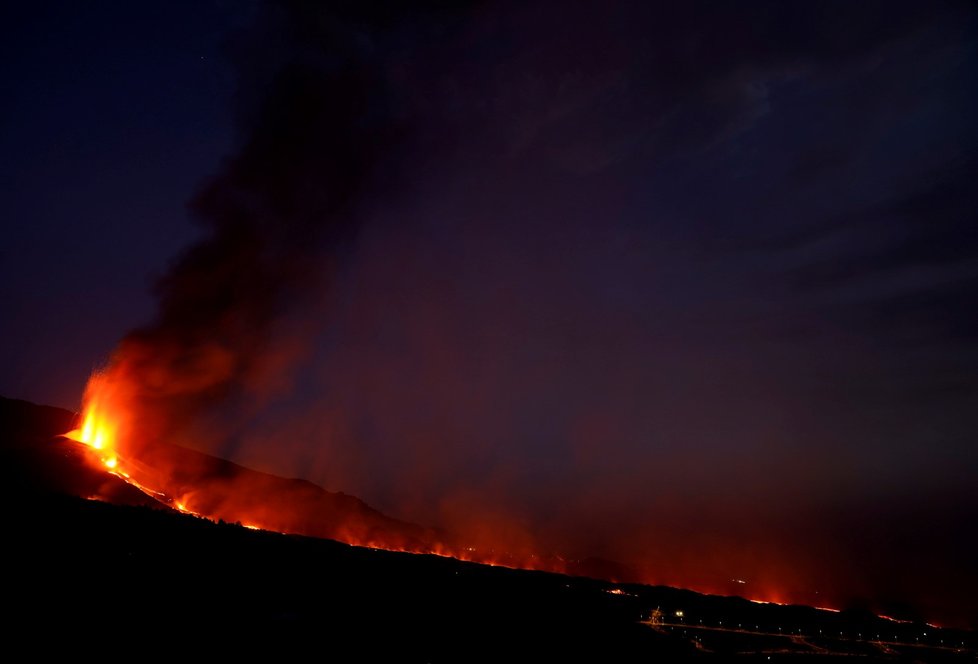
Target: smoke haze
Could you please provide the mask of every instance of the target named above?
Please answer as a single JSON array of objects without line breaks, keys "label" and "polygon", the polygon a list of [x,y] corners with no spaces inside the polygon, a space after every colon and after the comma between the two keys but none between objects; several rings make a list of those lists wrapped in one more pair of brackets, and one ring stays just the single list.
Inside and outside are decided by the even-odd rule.
[{"label": "smoke haze", "polygon": [[204,239],[179,256],[155,287],[159,310],[151,323],[125,335],[106,370],[124,378],[138,441],[167,440],[353,494],[396,518],[448,529],[480,545],[620,560],[638,580],[960,622],[974,620],[977,497],[974,432],[978,426],[978,331],[969,312],[977,292],[974,174],[978,137],[968,111],[976,100],[976,13],[969,3],[681,3],[433,3],[407,11],[397,4],[282,2],[263,3],[251,26],[232,35],[226,50],[237,71],[236,148],[190,202]]}]

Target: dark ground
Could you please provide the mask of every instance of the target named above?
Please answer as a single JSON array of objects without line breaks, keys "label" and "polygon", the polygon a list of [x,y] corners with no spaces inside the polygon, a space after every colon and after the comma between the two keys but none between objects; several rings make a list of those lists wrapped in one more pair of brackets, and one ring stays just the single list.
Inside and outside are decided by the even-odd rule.
[{"label": "dark ground", "polygon": [[[770,661],[809,661],[841,656],[866,661],[976,661],[976,633],[889,622],[866,613],[831,613],[810,608],[752,604],[744,599],[709,596],[670,588],[612,584],[605,581],[466,563],[451,559],[352,547],[328,540],[276,534],[207,521],[149,504],[134,495],[122,495],[122,505],[79,498],[86,481],[69,481],[76,461],[50,438],[70,427],[71,413],[0,398],[0,425],[5,568],[2,609],[7,646],[29,646],[37,657],[62,651],[111,659],[167,655],[196,658],[208,654],[255,657],[265,653],[343,661],[672,661],[701,658]],[[655,608],[662,609],[665,625],[653,627],[645,622]]]}]

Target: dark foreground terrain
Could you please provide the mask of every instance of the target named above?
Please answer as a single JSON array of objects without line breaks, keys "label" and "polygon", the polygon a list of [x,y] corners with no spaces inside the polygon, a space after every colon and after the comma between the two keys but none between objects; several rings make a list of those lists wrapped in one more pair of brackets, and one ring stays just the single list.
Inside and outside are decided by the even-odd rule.
[{"label": "dark foreground terrain", "polygon": [[2,632],[8,648],[29,647],[34,660],[61,651],[102,659],[221,656],[249,657],[274,651],[275,660],[300,656],[329,661],[677,661],[706,658],[769,661],[809,661],[840,657],[862,661],[976,661],[975,633],[934,628],[920,623],[897,623],[864,613],[834,613],[811,608],[762,605],[735,598],[708,596],[671,588],[616,584],[591,579],[478,565],[445,558],[352,547],[323,539],[288,536],[199,519],[123,496],[121,505],[82,498],[60,488],[62,470],[45,472],[43,447],[62,424],[63,412],[2,399],[0,422],[5,571],[1,610],[6,617]]}]

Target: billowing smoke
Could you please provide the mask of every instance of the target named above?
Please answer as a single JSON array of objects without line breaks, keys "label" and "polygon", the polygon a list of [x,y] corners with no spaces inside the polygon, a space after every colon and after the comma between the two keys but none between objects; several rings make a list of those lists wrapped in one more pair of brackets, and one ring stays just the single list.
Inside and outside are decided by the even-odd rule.
[{"label": "billowing smoke", "polygon": [[104,373],[128,403],[131,430],[124,438],[135,445],[155,439],[190,441],[204,429],[211,445],[234,434],[224,425],[246,414],[283,379],[303,352],[305,334],[286,327],[289,312],[320,300],[340,254],[354,243],[361,218],[357,203],[375,175],[386,151],[404,130],[389,108],[387,75],[373,41],[373,34],[398,16],[387,9],[356,10],[357,3],[341,3],[326,10],[317,3],[277,2],[264,4],[252,28],[232,38],[228,48],[240,71],[238,122],[240,148],[196,195],[189,206],[204,230],[204,239],[181,255],[154,287],[160,305],[155,321],[125,336]]},{"label": "billowing smoke", "polygon": [[[788,4],[496,2],[465,9],[358,3],[271,2],[229,49],[240,69],[239,150],[192,201],[206,234],[158,283],[159,316],[122,341],[106,373],[130,415],[126,442],[179,442],[352,493],[398,518],[449,529],[481,547],[603,556],[628,564],[643,580],[825,603],[859,600],[958,618],[975,582],[960,583],[976,544],[956,528],[976,513],[965,462],[974,428],[974,379],[952,348],[972,329],[941,311],[970,311],[966,286],[929,299],[919,294],[959,273],[919,270],[941,263],[928,234],[936,227],[966,251],[975,197],[961,162],[893,141],[935,114],[951,156],[966,134],[951,102],[915,106],[943,84],[966,99],[956,44],[970,14],[955,4]],[[909,543],[919,525],[937,523],[938,550]],[[944,456],[931,454],[923,441],[944,440]]]}]

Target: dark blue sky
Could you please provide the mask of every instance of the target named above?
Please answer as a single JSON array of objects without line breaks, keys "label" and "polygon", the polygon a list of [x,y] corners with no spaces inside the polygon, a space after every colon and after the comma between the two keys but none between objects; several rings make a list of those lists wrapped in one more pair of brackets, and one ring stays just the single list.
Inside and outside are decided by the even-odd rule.
[{"label": "dark blue sky", "polygon": [[3,305],[2,393],[77,409],[84,378],[111,350],[123,331],[152,315],[154,306],[149,290],[151,275],[162,273],[170,259],[196,236],[184,206],[202,178],[218,168],[220,157],[230,149],[233,73],[221,51],[221,39],[242,13],[226,3],[149,4],[56,2],[52,3],[9,3],[3,10],[2,78],[6,83],[0,118],[0,197],[4,220],[4,239],[0,247],[0,301]]},{"label": "dark blue sky", "polygon": [[[504,528],[514,537],[664,568],[666,576],[755,574],[815,589],[835,573],[862,594],[960,615],[962,577],[977,546],[960,525],[978,514],[974,478],[978,470],[978,187],[973,186],[978,165],[978,14],[968,2],[662,4],[533,2],[375,16],[353,30],[387,82],[382,100],[365,109],[362,127],[397,125],[401,138],[379,157],[355,207],[357,239],[322,248],[320,264],[329,286],[278,315],[253,406],[204,448],[350,492],[403,517],[455,527]],[[328,69],[330,59],[288,45],[297,37],[248,4],[194,2],[25,5],[4,19],[0,184],[4,231],[0,252],[0,394],[74,408],[89,372],[128,330],[154,318],[152,280],[205,231],[194,227],[185,203],[248,135],[255,101],[267,94],[268,72],[292,56]],[[906,552],[885,565],[869,564],[899,546]],[[920,564],[950,570],[913,578]],[[926,523],[931,545],[913,544]]]}]

